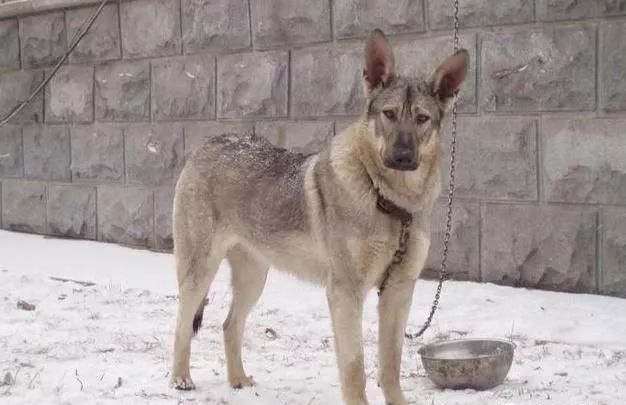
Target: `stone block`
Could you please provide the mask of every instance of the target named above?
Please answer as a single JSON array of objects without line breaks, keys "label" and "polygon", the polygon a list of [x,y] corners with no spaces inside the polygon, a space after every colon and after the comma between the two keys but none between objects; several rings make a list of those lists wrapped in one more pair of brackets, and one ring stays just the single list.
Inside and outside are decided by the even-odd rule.
[{"label": "stone block", "polygon": [[362,47],[324,46],[293,51],[292,58],[291,105],[293,114],[299,118],[310,117],[351,115],[356,115],[361,113],[364,107],[364,100],[362,88],[363,56]]},{"label": "stone block", "polygon": [[251,2],[253,32],[254,36],[254,46],[258,49],[265,49],[278,46],[295,45],[317,42],[323,42],[331,40],[330,19],[330,3],[325,1],[295,0],[256,0]]},{"label": "stone block", "polygon": [[46,100],[46,121],[54,123],[65,122],[89,122],[93,121],[94,114],[93,107],[93,94],[94,68],[91,66],[64,66],[57,73],[48,85],[45,92]]},{"label": "stone block", "polygon": [[550,201],[599,203],[604,204],[623,204],[626,200],[626,138],[624,134],[626,119],[595,119],[573,120],[554,119],[544,121],[542,126],[543,158],[543,179],[546,198]]},{"label": "stone block", "polygon": [[482,222],[482,277],[484,281],[520,286],[579,292],[590,292],[596,290],[595,261],[596,229],[596,213],[590,209],[581,209],[562,206],[537,206],[523,205],[519,206],[488,204],[483,211]]},{"label": "stone block", "polygon": [[276,121],[258,122],[255,126],[255,134],[266,138],[275,145],[289,150],[294,152],[306,154],[317,153],[326,147],[330,142],[334,134],[333,122],[305,121],[294,122]]},{"label": "stone block", "polygon": [[[207,51],[241,50],[250,48],[250,33],[248,0],[182,0],[182,16],[184,49],[186,53],[193,53]],[[207,25],[207,21],[212,22]]]},{"label": "stone block", "polygon": [[97,198],[98,232],[98,240],[136,246],[154,246],[154,199],[153,192],[145,189],[129,188],[118,186],[100,186],[98,190]]},{"label": "stone block", "polygon": [[23,161],[22,138],[22,132],[20,127],[6,125],[8,126],[0,127],[0,177],[21,177],[23,173]]},{"label": "stone block", "polygon": [[372,30],[376,28],[382,29],[388,35],[395,34],[421,32],[425,30],[423,0],[389,0],[384,2],[367,0],[334,0],[333,5],[334,27],[335,36],[339,38],[350,38],[366,36]]},{"label": "stone block", "polygon": [[24,166],[25,176],[29,179],[57,181],[68,181],[71,179],[70,168],[70,140],[68,128],[64,126],[27,126],[23,128]]},{"label": "stone block", "polygon": [[600,79],[600,102],[602,109],[609,112],[626,111],[626,75],[623,73],[626,72],[626,23],[622,22],[606,22],[601,25],[600,38],[601,49],[599,61]]},{"label": "stone block", "polygon": [[97,66],[95,75],[96,79],[96,119],[102,121],[146,121],[150,119],[150,66],[148,62],[116,62]]},{"label": "stone block", "polygon": [[155,192],[155,220],[156,242],[156,248],[160,250],[171,251],[174,245],[173,241],[172,216],[174,192],[171,187],[157,189]]},{"label": "stone block", "polygon": [[251,118],[282,117],[288,114],[287,96],[288,86],[288,54],[284,52],[264,52],[259,53],[228,55],[218,58],[218,88],[217,101],[219,118],[233,119],[238,118]]},{"label": "stone block", "polygon": [[4,229],[15,231],[35,233],[45,233],[46,229],[46,190],[45,185],[39,183],[19,181],[7,181],[2,182],[2,222]]},{"label": "stone block", "polygon": [[[10,93],[11,97],[0,97],[0,117],[3,118],[13,111],[15,107],[26,100],[43,79],[43,72],[27,71],[14,71],[10,72],[0,73],[0,94],[5,95]],[[40,94],[17,115],[11,122],[16,123],[43,122],[43,96]]]},{"label": "stone block", "polygon": [[188,157],[197,149],[204,144],[206,140],[212,137],[231,133],[240,134],[253,133],[253,127],[252,123],[233,123],[211,122],[186,123],[184,127],[185,151],[185,155]]},{"label": "stone block", "polygon": [[[459,24],[461,28],[472,27],[528,23],[533,22],[534,16],[534,5],[532,1],[522,0],[466,0],[460,2],[459,13]],[[431,29],[452,29],[454,26],[454,9],[451,3],[438,1],[429,1],[429,24]]]},{"label": "stone block", "polygon": [[[433,75],[437,67],[449,56],[453,54],[453,44],[450,36],[418,40],[404,41],[399,42],[393,46],[397,72],[408,77],[421,77],[427,80]],[[467,49],[470,54],[470,69],[461,89],[458,105],[458,112],[476,112],[476,76],[477,56],[476,35],[470,34],[460,36],[460,46]]]},{"label": "stone block", "polygon": [[120,2],[120,20],[122,36],[122,50],[124,58],[169,56],[181,53],[180,2],[179,0],[133,0]]},{"label": "stone block", "polygon": [[62,58],[66,51],[66,33],[64,13],[60,12],[41,14],[20,18],[19,22],[20,30],[21,58],[23,67],[36,67],[56,64]]},{"label": "stone block", "polygon": [[[448,270],[452,278],[458,280],[471,280],[476,281],[480,280],[479,257],[479,240],[480,212],[478,203],[473,203],[456,201],[453,207],[453,212],[450,245],[449,243]],[[431,225],[431,245],[423,276],[431,278],[437,277],[441,266],[445,228],[447,217],[447,202],[440,201],[436,204]]]},{"label": "stone block", "polygon": [[602,242],[601,261],[602,265],[601,276],[601,292],[626,298],[626,209],[620,208],[607,208],[603,210],[601,218],[602,224],[601,230],[602,234]]},{"label": "stone block", "polygon": [[124,140],[121,128],[113,125],[103,124],[84,126],[74,126],[70,128],[71,138],[71,169],[73,182],[91,181],[106,182],[124,182]]},{"label": "stone block", "polygon": [[94,187],[72,186],[48,186],[47,217],[48,233],[54,235],[73,238],[92,239],[96,239],[96,190]]},{"label": "stone block", "polygon": [[128,184],[156,186],[174,186],[184,162],[182,126],[174,124],[141,124],[128,127],[125,132],[126,179]]},{"label": "stone block", "polygon": [[[70,62],[75,63],[92,62],[116,59],[121,59],[121,47],[119,23],[118,8],[118,4],[108,4],[102,11],[88,32],[81,40],[70,56]],[[88,8],[71,9],[66,12],[66,20],[68,35],[70,41],[80,29],[83,23],[94,11],[96,7],[86,7]]]},{"label": "stone block", "polygon": [[[505,118],[476,118],[464,117],[458,120],[457,143],[458,148],[456,177],[456,194],[461,197],[491,199],[537,200],[538,196],[537,165],[537,146],[536,121],[531,119]],[[442,177],[444,185],[448,183],[449,163],[449,146],[451,138],[450,122],[444,128],[443,142]]]},{"label": "stone block", "polygon": [[484,34],[482,40],[482,68],[481,81],[482,95],[481,104],[484,110],[489,112],[534,111],[567,111],[590,110],[595,109],[595,29],[589,25],[575,25],[573,26],[546,28],[542,30],[525,31],[510,33],[497,32]]},{"label": "stone block", "polygon": [[166,59],[153,62],[152,69],[152,103],[153,117],[158,120],[210,119],[215,117],[215,59],[211,56],[203,55],[171,59]]},{"label": "stone block", "polygon": [[9,19],[5,20],[0,20],[0,71],[5,70],[10,70],[19,69],[20,65],[19,33],[18,23],[16,19]]},{"label": "stone block", "polygon": [[542,21],[577,19],[626,14],[626,3],[622,0],[536,0],[536,11],[537,19]]}]

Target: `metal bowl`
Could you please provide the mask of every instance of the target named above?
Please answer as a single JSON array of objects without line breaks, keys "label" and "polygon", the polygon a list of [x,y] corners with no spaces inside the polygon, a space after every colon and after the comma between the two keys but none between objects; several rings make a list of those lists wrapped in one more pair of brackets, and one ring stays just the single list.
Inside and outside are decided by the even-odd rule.
[{"label": "metal bowl", "polygon": [[419,350],[424,368],[429,378],[440,388],[453,389],[465,389],[486,390],[501,384],[506,377],[511,367],[515,348],[515,344],[509,341],[499,340],[464,339],[426,345]]}]

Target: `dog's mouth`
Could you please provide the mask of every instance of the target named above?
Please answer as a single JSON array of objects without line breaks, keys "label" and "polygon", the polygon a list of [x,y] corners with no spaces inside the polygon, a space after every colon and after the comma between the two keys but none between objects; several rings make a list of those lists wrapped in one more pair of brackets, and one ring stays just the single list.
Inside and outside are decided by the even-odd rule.
[{"label": "dog's mouth", "polygon": [[419,166],[419,162],[416,160],[409,162],[397,162],[390,159],[384,159],[384,163],[385,167],[393,170],[404,171],[412,171],[417,170]]}]

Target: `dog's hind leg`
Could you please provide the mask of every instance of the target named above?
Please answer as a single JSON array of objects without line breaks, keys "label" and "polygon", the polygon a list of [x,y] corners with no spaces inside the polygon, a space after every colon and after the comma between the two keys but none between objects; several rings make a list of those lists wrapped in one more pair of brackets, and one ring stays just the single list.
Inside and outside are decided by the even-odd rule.
[{"label": "dog's hind leg", "polygon": [[233,297],[229,313],[223,325],[225,350],[229,383],[234,388],[241,388],[253,385],[253,380],[247,376],[244,370],[242,360],[242,343],[246,319],[249,313],[259,299],[265,285],[269,264],[240,245],[236,245],[228,252],[227,257],[230,263],[232,271],[231,280],[233,292]]},{"label": "dog's hind leg", "polygon": [[179,290],[179,304],[175,335],[173,363],[171,385],[177,389],[184,390],[190,390],[195,388],[190,375],[190,347],[193,334],[194,322],[208,292],[210,285],[213,280],[223,256],[223,252],[203,238],[198,242],[189,244],[176,242],[176,262]]}]

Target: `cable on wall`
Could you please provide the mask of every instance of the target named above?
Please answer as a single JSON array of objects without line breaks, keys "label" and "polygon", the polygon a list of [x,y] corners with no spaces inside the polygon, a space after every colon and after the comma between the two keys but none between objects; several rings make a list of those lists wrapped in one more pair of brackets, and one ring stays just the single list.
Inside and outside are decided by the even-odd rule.
[{"label": "cable on wall", "polygon": [[81,25],[79,29],[70,41],[71,45],[63,56],[55,66],[48,77],[44,79],[30,95],[27,99],[18,105],[5,117],[0,122],[0,127],[4,126],[18,114],[40,94],[48,83],[54,78],[56,74],[79,43],[91,28],[103,9],[110,0],[102,0],[99,6],[92,15],[87,18]]}]

